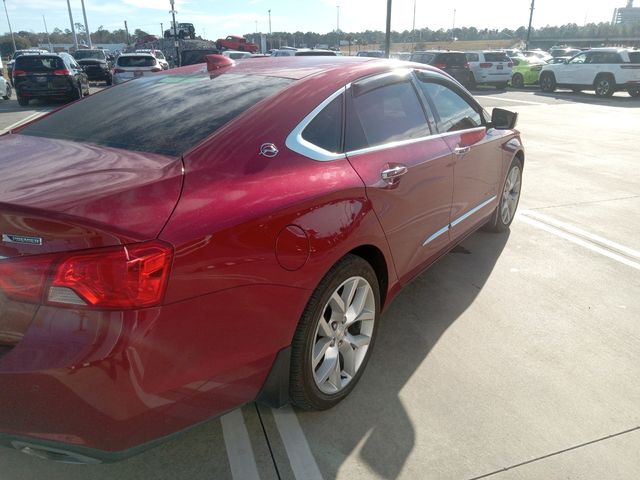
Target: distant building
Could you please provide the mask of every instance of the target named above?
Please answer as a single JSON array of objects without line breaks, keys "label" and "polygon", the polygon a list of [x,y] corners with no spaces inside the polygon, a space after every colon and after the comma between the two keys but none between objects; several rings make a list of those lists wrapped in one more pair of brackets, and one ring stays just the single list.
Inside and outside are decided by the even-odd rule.
[{"label": "distant building", "polygon": [[618,24],[640,22],[640,7],[631,7],[632,2],[628,2],[628,7],[615,8],[612,21],[613,24]]}]

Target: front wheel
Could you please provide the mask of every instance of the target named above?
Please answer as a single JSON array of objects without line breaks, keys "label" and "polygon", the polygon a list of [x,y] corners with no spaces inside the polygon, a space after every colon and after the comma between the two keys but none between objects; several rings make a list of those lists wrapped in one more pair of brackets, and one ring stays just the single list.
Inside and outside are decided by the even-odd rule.
[{"label": "front wheel", "polygon": [[290,396],[292,403],[303,409],[325,410],[332,407],[342,400],[352,391],[362,374],[372,351],[380,316],[380,295],[377,277],[371,265],[359,256],[347,255],[329,270],[312,295],[297,327],[292,344],[290,379]]},{"label": "front wheel", "polygon": [[628,92],[630,96],[636,98],[636,97],[640,97],[640,88],[636,89],[629,89]]},{"label": "front wheel", "polygon": [[519,89],[524,88],[524,79],[522,75],[523,74],[517,73],[513,75],[511,83],[513,87]]},{"label": "front wheel", "polygon": [[521,159],[516,157],[512,162],[508,172],[506,176],[499,202],[495,212],[486,226],[487,230],[495,232],[502,232],[508,229],[514,218],[519,201],[522,182],[522,171],[523,163]]},{"label": "front wheel", "polygon": [[546,72],[541,75],[540,80],[540,87],[543,92],[551,93],[555,91],[556,87],[556,82],[555,78],[553,74],[549,72]]}]

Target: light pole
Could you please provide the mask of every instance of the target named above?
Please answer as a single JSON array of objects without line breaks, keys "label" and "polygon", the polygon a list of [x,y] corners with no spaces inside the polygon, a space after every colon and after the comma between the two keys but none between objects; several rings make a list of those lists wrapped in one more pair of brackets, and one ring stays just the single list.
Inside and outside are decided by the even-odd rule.
[{"label": "light pole", "polygon": [[340,39],[339,18],[340,14],[339,16],[340,11],[339,8],[340,8],[339,5],[336,5],[337,11],[337,19],[336,36],[337,44],[336,42],[336,46],[340,51]]},{"label": "light pole", "polygon": [[174,0],[170,0],[171,9],[170,13],[172,14],[172,20],[173,20],[172,24],[174,43],[175,48],[176,52],[176,58],[177,66],[181,65],[180,53],[179,48],[179,44],[177,36],[177,27],[175,19],[175,14],[176,12],[174,6]]},{"label": "light pole", "polygon": [[271,16],[271,9],[269,9],[268,12],[269,30],[269,42],[268,46],[270,50],[271,49],[273,48],[272,41],[272,35]]},{"label": "light pole", "polygon": [[72,13],[69,0],[67,0],[69,16],[74,42],[74,46],[76,51],[78,50],[78,42],[74,24],[73,19]]},{"label": "light pole", "polygon": [[412,52],[414,47],[413,45],[415,41],[415,28],[416,8],[416,0],[414,0],[413,10],[413,14],[412,33]]},{"label": "light pole", "polygon": [[390,57],[390,45],[391,23],[391,16],[392,0],[387,0],[387,14],[386,23],[385,46],[385,57],[388,58]]},{"label": "light pole", "polygon": [[526,48],[528,51],[529,47],[529,44],[531,31],[532,25],[532,20],[534,8],[535,0],[532,0],[530,10],[530,16],[527,34],[526,44]]},{"label": "light pole", "polygon": [[8,15],[6,4],[6,0],[3,0],[5,12],[9,28],[13,46],[14,53],[17,50],[14,37],[12,30],[12,29]]},{"label": "light pole", "polygon": [[84,0],[81,0],[82,7],[84,20],[85,27],[85,31],[88,41],[88,45],[90,49],[92,48],[92,44],[90,31],[88,25],[86,12],[85,7]]},{"label": "light pole", "polygon": [[49,48],[51,52],[52,53],[53,53],[53,49],[49,34],[46,22],[45,16],[43,15],[43,19],[46,35],[47,33],[48,44],[49,42]]}]

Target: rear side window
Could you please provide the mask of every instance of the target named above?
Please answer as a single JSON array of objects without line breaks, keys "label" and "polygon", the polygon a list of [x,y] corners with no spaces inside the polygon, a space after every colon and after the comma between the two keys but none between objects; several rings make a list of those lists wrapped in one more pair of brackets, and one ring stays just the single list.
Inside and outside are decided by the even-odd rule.
[{"label": "rear side window", "polygon": [[441,64],[445,64],[448,66],[463,66],[467,63],[467,59],[464,53],[442,53],[437,55],[435,63]]},{"label": "rear side window", "polygon": [[465,54],[468,62],[478,62],[479,60],[479,54],[475,53],[467,53]]},{"label": "rear side window", "polygon": [[64,69],[65,67],[63,60],[57,56],[47,56],[23,55],[16,58],[15,69],[23,70],[29,72],[45,72],[60,69]]},{"label": "rear side window", "polygon": [[628,52],[628,53],[630,60],[631,63],[636,63],[640,64],[640,51],[638,52]]},{"label": "rear side window", "polygon": [[409,81],[404,81],[376,88],[354,97],[347,111],[347,126],[345,138],[345,151],[352,151],[396,141],[422,137],[430,134],[426,117],[416,93]]},{"label": "rear side window", "polygon": [[332,101],[312,120],[302,133],[302,137],[309,142],[329,152],[337,153],[341,151],[343,114],[343,95],[340,95]]},{"label": "rear side window", "polygon": [[415,53],[411,55],[410,60],[416,62],[426,64],[430,64],[435,57],[435,54],[431,53]]},{"label": "rear side window", "polygon": [[151,67],[155,66],[156,62],[154,57],[150,56],[120,56],[117,62],[118,66],[123,67]]},{"label": "rear side window", "polygon": [[475,110],[467,101],[456,92],[444,85],[427,81],[420,81],[420,86],[427,97],[431,99],[440,118],[439,124],[441,133],[463,130],[481,126],[482,120],[480,113]]},{"label": "rear side window", "polygon": [[69,106],[30,125],[22,130],[22,134],[167,155],[180,155],[257,103],[289,85],[293,80],[283,78],[254,75],[224,74],[210,78],[208,74],[179,75],[175,74],[144,77],[101,92]]},{"label": "rear side window", "polygon": [[486,61],[489,62],[509,62],[509,58],[508,57],[505,53],[501,52],[485,52],[484,55]]}]

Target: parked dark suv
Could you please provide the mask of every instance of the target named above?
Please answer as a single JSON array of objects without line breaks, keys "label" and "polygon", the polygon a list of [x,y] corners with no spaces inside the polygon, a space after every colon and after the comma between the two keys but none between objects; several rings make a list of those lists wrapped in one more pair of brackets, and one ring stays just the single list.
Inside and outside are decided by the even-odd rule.
[{"label": "parked dark suv", "polygon": [[87,75],[77,63],[72,56],[66,53],[54,54],[24,55],[17,57],[12,73],[18,102],[20,106],[27,106],[31,99],[40,98],[58,98],[74,100],[89,94],[89,85]]},{"label": "parked dark suv", "polygon": [[89,80],[98,81],[104,81],[108,86],[112,84],[112,70],[113,64],[108,53],[101,49],[78,49],[73,55],[79,65],[82,66]]},{"label": "parked dark suv", "polygon": [[444,71],[453,77],[466,87],[470,86],[472,82],[472,78],[468,62],[466,56],[463,52],[453,51],[418,51],[411,54],[410,61],[431,65]]}]

